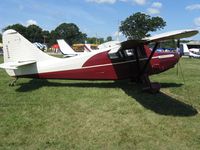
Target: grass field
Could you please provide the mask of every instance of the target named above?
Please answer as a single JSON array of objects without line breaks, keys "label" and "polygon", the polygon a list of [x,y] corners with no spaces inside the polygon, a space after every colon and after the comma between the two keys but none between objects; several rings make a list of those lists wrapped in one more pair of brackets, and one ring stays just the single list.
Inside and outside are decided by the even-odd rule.
[{"label": "grass field", "polygon": [[[193,149],[200,149],[200,116],[198,112],[200,109],[200,59],[181,59],[181,67],[183,71],[184,82],[179,70],[178,77],[176,72],[177,68],[172,69],[164,73],[150,77],[152,81],[160,82],[162,86],[161,93],[154,95],[141,92],[141,87],[126,81],[80,81],[58,80],[44,80],[20,79],[15,87],[9,87],[8,84],[11,80],[4,70],[0,69],[0,149],[53,149],[109,149],[150,149],[154,150],[157,149],[161,150],[170,149],[182,150]],[[0,56],[0,63],[4,59]]]}]

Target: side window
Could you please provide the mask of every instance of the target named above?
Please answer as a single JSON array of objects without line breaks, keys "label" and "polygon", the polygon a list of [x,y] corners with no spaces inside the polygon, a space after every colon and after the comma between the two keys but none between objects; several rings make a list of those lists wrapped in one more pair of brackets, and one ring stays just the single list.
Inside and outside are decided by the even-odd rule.
[{"label": "side window", "polygon": [[110,55],[109,53],[109,58],[112,59],[116,59],[120,58],[118,53],[111,53]]},{"label": "side window", "polygon": [[134,49],[129,49],[125,50],[125,52],[127,57],[132,56],[134,56]]},{"label": "side window", "polygon": [[145,58],[146,56],[146,54],[144,50],[143,46],[136,46],[138,47],[134,47],[129,49],[120,49],[118,52],[109,54],[110,59],[116,59],[125,60],[136,59],[136,52],[137,50],[138,57],[141,58]]},{"label": "side window", "polygon": [[143,46],[138,46],[137,49],[138,57],[141,58],[145,58],[146,57],[146,53]]},{"label": "side window", "polygon": [[109,56],[110,59],[121,59],[125,58],[124,52],[121,50],[117,51],[119,52],[114,53],[110,53]]}]

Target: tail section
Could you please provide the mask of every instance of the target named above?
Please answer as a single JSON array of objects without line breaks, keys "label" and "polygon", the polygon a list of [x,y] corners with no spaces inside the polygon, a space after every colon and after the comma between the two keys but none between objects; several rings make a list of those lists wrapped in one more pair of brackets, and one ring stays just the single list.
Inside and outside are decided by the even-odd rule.
[{"label": "tail section", "polygon": [[65,55],[76,55],[77,53],[64,41],[66,40],[60,39],[58,40],[57,41],[57,42],[60,48],[61,52]]},{"label": "tail section", "polygon": [[14,30],[11,29],[6,31],[3,34],[3,45],[4,59],[4,63],[11,62],[12,62],[31,61],[29,60],[33,61],[33,60],[37,62],[37,61],[46,60],[52,57],[48,55],[40,50],[36,47],[30,42],[26,39],[20,34]]},{"label": "tail section", "polygon": [[37,63],[43,61],[52,59],[51,60],[59,59],[48,55],[39,49],[26,39],[20,34],[14,30],[11,29],[6,31],[3,34],[3,47],[4,63],[2,64],[0,64],[0,68],[1,68],[5,69],[7,73],[11,76],[17,76],[29,74],[33,74],[37,73]]}]

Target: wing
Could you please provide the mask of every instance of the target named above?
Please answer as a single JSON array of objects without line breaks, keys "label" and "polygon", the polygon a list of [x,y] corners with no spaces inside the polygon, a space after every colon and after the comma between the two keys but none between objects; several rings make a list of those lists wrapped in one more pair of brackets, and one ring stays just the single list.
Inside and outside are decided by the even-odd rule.
[{"label": "wing", "polygon": [[199,33],[199,31],[194,29],[190,29],[186,30],[178,30],[164,33],[156,35],[151,37],[147,37],[142,40],[145,40],[150,43],[151,42],[156,42],[172,39],[178,39],[187,38],[195,35]]},{"label": "wing", "polygon": [[[178,30],[164,33],[160,34],[159,34],[155,36],[144,38],[141,40],[129,40],[122,42],[118,44],[115,45],[117,46],[113,46],[109,52],[111,55],[111,53],[115,53],[119,51],[119,50],[123,50],[130,49],[137,46],[147,44],[152,42],[156,42],[157,43],[161,41],[172,39],[176,39],[187,38],[195,35],[199,33],[199,31],[197,30],[191,29],[189,30]],[[151,55],[152,57],[156,49],[154,47],[154,50],[153,50]]]},{"label": "wing", "polygon": [[[109,53],[116,53],[121,50],[125,50],[132,49],[135,47],[151,43],[151,42],[155,42],[156,43],[154,47],[151,52],[151,53],[147,58],[147,60],[143,68],[140,68],[139,75],[140,75],[144,74],[150,61],[152,58],[158,46],[158,44],[160,41],[172,39],[178,39],[190,37],[195,35],[200,32],[197,30],[177,30],[179,31],[174,31],[165,33],[150,37],[142,39],[143,40],[129,40],[122,42],[121,42],[119,47],[113,47],[110,51]],[[137,55],[138,51],[137,47],[135,50],[134,48],[134,54],[135,52],[136,60],[139,67],[139,65],[140,61]]]}]

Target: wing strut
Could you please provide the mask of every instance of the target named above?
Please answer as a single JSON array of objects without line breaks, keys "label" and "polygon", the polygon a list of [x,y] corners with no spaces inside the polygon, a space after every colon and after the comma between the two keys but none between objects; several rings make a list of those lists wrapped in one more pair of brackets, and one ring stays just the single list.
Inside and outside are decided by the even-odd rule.
[{"label": "wing strut", "polygon": [[144,74],[146,71],[147,67],[155,52],[157,48],[159,43],[157,41],[151,53],[144,66],[140,73],[140,76]]},{"label": "wing strut", "polygon": [[152,58],[159,44],[157,41],[151,53],[144,66],[139,75],[139,77],[142,81],[145,86],[146,84],[146,87],[142,89],[145,91],[148,91],[152,93],[156,93],[160,90],[160,86],[161,87],[159,83],[151,83],[151,81],[150,81],[148,73],[146,73],[146,70],[150,62],[150,61]]},{"label": "wing strut", "polygon": [[140,63],[138,53],[138,47],[134,52],[136,59],[137,69],[139,73],[138,74],[138,79],[139,79],[141,68],[140,67]]}]

